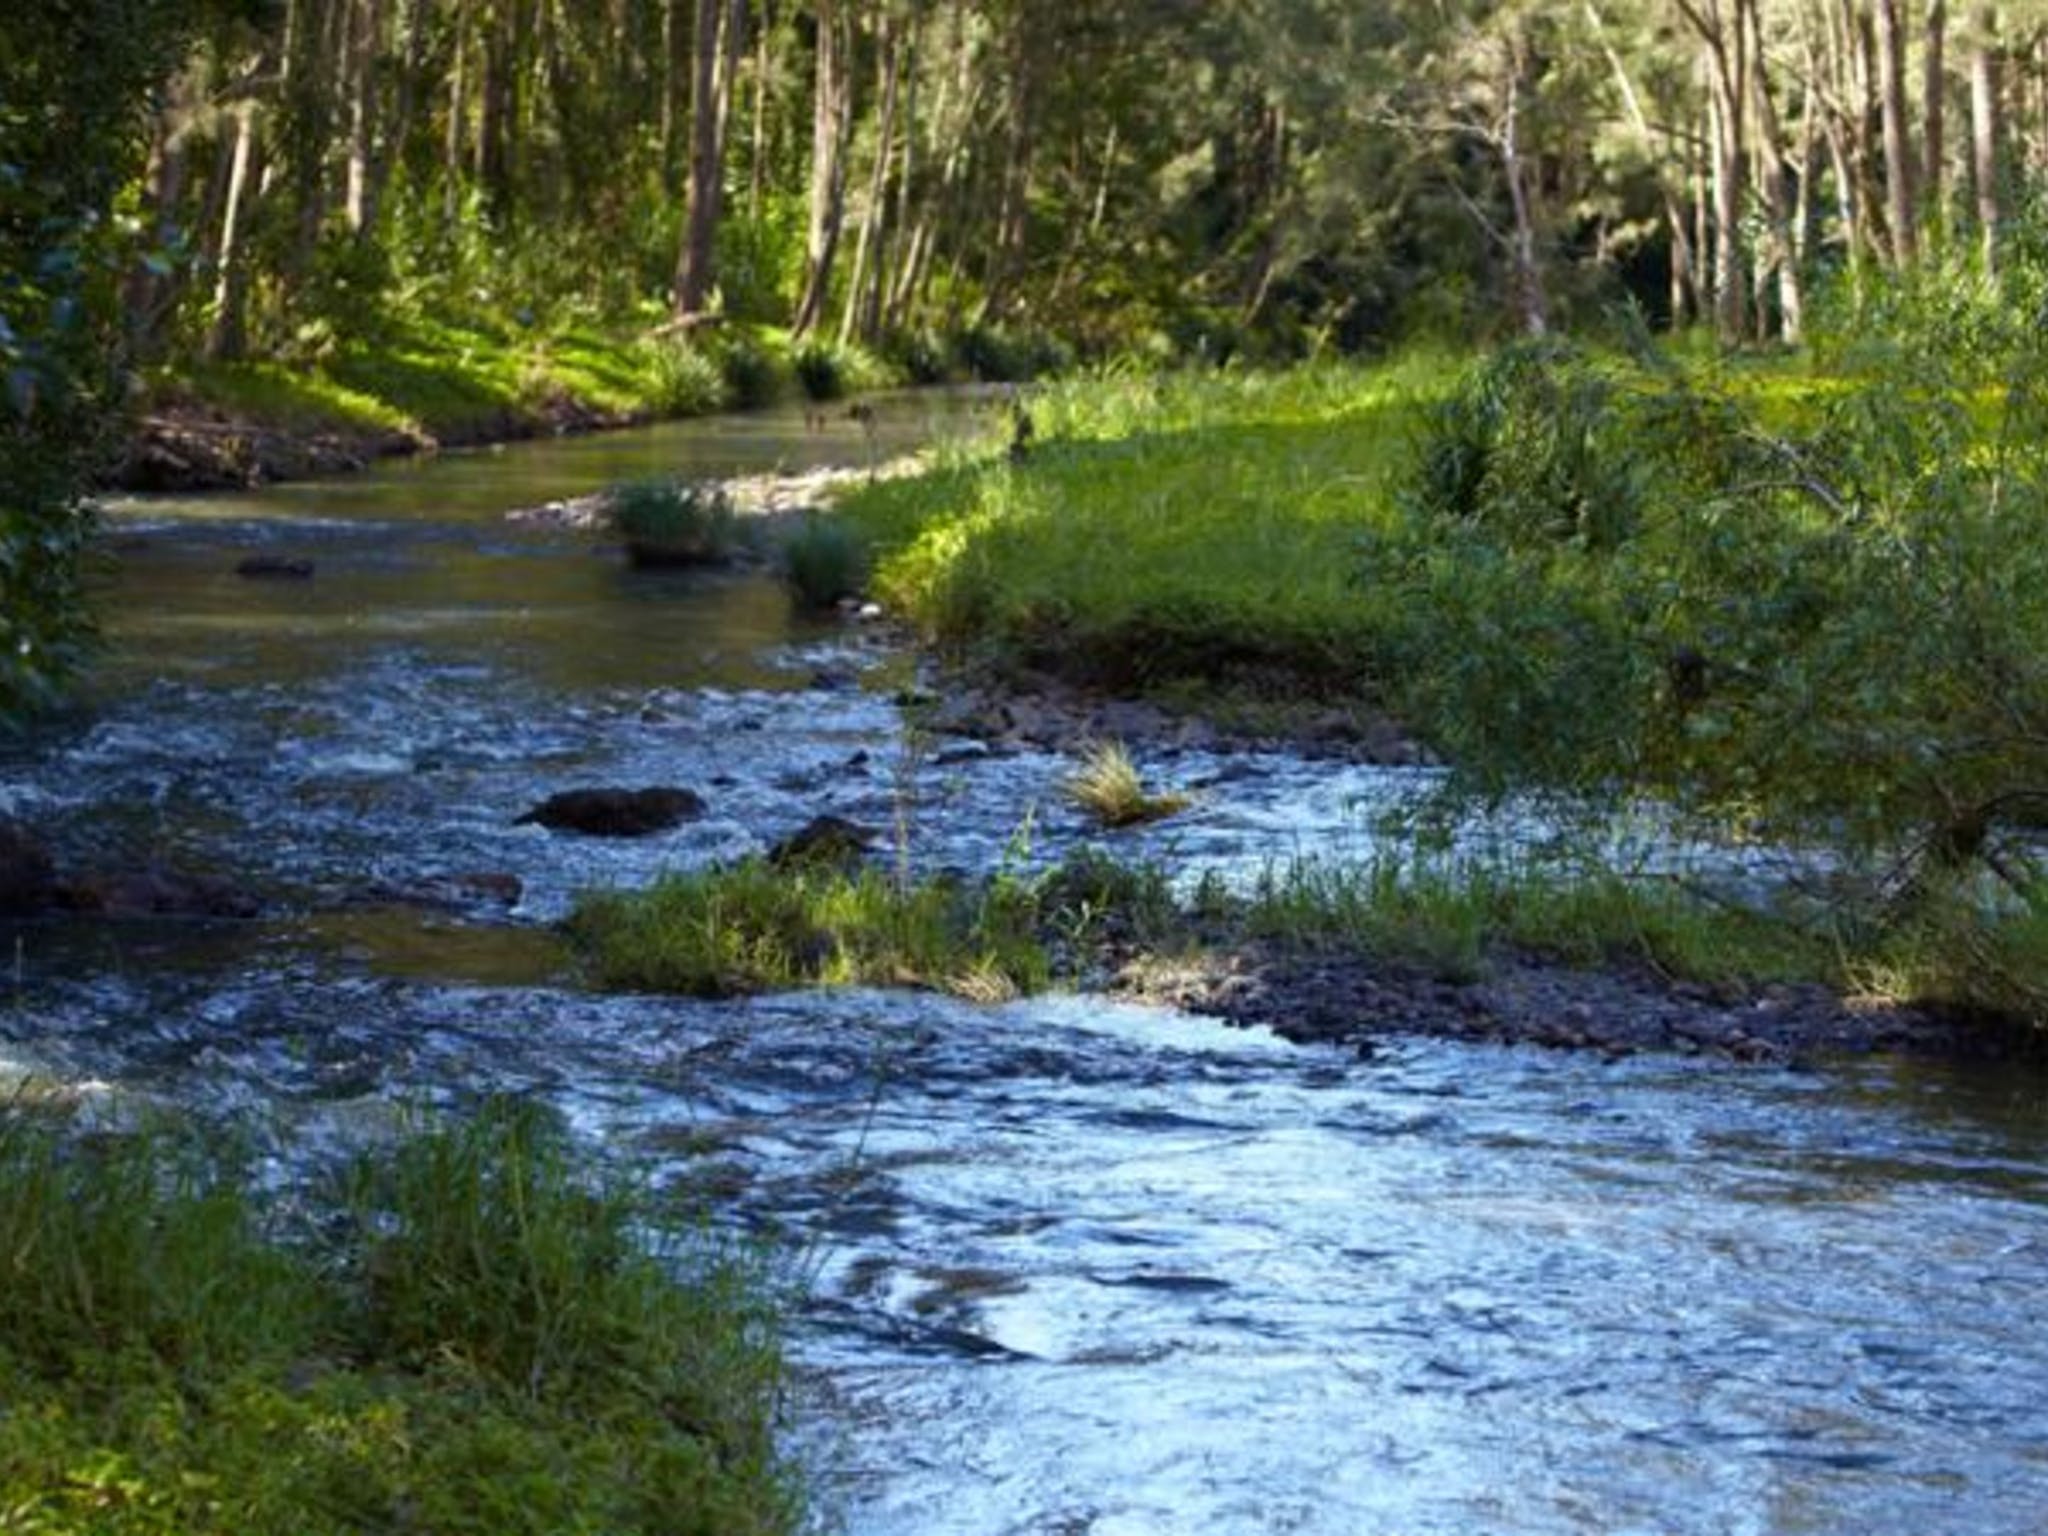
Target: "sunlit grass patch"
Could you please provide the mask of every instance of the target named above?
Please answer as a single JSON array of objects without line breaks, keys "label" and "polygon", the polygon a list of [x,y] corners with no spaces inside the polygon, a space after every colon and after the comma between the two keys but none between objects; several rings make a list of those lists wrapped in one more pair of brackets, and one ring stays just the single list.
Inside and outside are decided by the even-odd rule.
[{"label": "sunlit grass patch", "polygon": [[1107,828],[1122,828],[1149,823],[1176,814],[1192,803],[1188,796],[1173,792],[1156,793],[1148,789],[1127,749],[1119,742],[1101,742],[1090,748],[1079,765],[1062,781],[1067,798]]},{"label": "sunlit grass patch", "polygon": [[1570,966],[1643,965],[1670,979],[1725,983],[1837,979],[1840,953],[1830,937],[1805,928],[1788,914],[1717,899],[1674,880],[1630,878],[1602,868],[1509,868],[1478,862],[1433,863],[1382,858],[1354,866],[1302,860],[1266,870],[1244,901],[1240,922],[1250,935],[1306,947],[1340,946],[1393,960],[1420,963],[1450,978],[1469,979],[1485,973],[1489,956],[1505,946]]},{"label": "sunlit grass patch", "polygon": [[778,870],[761,859],[738,865],[670,875],[641,892],[591,894],[580,899],[569,921],[569,932],[586,954],[593,976],[603,986],[717,998],[804,986],[918,986],[982,996],[1040,991],[1050,979],[1050,959],[1035,930],[1038,911],[1027,890],[1001,881],[981,886],[934,878],[905,886],[878,870],[801,866]]},{"label": "sunlit grass patch", "polygon": [[[471,1536],[547,1536],[567,1530],[769,1536],[799,1527],[800,1500],[771,1440],[780,1385],[773,1293],[756,1266],[697,1239],[650,1250],[648,1210],[636,1194],[585,1175],[552,1124],[532,1111],[498,1104],[464,1127],[431,1133],[363,1162],[346,1187],[306,1208],[253,1192],[233,1163],[185,1135],[82,1133],[16,1115],[0,1117],[0,1480],[8,1529],[89,1536],[296,1536],[308,1532],[427,1530]],[[290,1233],[272,1229],[294,1211],[302,1218]]]}]

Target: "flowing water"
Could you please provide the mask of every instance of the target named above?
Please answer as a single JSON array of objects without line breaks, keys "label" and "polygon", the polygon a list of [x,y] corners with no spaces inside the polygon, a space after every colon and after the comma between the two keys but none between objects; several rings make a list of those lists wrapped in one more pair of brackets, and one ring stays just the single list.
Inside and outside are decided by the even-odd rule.
[{"label": "flowing water", "polygon": [[[822,810],[907,833],[905,855],[925,869],[1049,855],[1086,834],[1052,791],[1060,764],[948,743],[909,753],[893,698],[909,669],[864,630],[800,621],[762,574],[636,574],[586,536],[507,524],[501,513],[637,473],[803,467],[865,452],[858,429],[771,415],[443,458],[338,483],[118,510],[106,593],[111,647],[88,710],[0,762],[0,811],[32,823],[74,869],[162,862],[229,875],[265,898],[267,916],[244,924],[53,922],[17,926],[0,1018],[0,1075],[29,1073],[280,1125],[297,1139],[376,1135],[392,1103],[457,1104],[490,1090],[545,1098],[611,1157],[776,1239],[810,1282],[795,1328],[803,1388],[792,1435],[813,1466],[824,1523],[865,1536],[985,1533],[2038,1532],[2048,1525],[2048,1093],[2037,1078],[1870,1062],[1815,1073],[1416,1043],[1360,1060],[1176,1015],[1066,998],[987,1010],[928,996],[863,992],[716,1004],[584,994],[547,929],[574,891],[759,848]],[[1188,753],[1155,764],[1168,779],[1215,784],[1188,816],[1139,837],[1149,853],[1240,871],[1279,855],[1366,848],[1372,808],[1417,792],[1420,775]],[[554,789],[600,783],[691,785],[711,802],[706,819],[643,843],[580,842],[513,821]],[[403,896],[439,878],[515,874],[524,895],[504,917],[427,909]],[[232,571],[252,551],[314,559],[311,583],[252,583]],[[884,411],[885,447],[945,430],[930,396]]]}]

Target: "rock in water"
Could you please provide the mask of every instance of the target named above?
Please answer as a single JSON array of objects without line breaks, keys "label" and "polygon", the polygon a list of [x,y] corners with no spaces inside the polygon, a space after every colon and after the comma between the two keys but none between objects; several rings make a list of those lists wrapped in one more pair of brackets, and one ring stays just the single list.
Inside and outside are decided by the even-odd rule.
[{"label": "rock in water", "polygon": [[249,919],[261,915],[262,905],[258,898],[230,879],[175,870],[155,863],[135,870],[91,875],[66,885],[59,894],[59,902],[72,910],[119,918]]},{"label": "rock in water", "polygon": [[848,866],[859,862],[873,846],[877,833],[837,816],[821,815],[773,845],[768,854],[768,863],[779,869]]},{"label": "rock in water", "polygon": [[47,850],[24,829],[12,821],[0,819],[0,915],[15,916],[33,913],[46,907],[53,897],[55,877],[53,860]]},{"label": "rock in water", "polygon": [[236,574],[248,579],[263,580],[307,580],[313,578],[315,567],[311,560],[302,558],[264,555],[255,555],[243,559],[236,567]]},{"label": "rock in water", "polygon": [[702,816],[707,808],[701,797],[688,789],[669,787],[630,789],[610,787],[574,790],[555,794],[517,819],[515,825],[536,824],[552,829],[600,837],[638,837],[660,832]]}]

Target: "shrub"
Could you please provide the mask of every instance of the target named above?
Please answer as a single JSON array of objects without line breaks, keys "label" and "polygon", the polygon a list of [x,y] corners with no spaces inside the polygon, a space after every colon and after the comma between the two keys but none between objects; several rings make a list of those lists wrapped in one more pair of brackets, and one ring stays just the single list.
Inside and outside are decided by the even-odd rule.
[{"label": "shrub", "polygon": [[639,358],[643,366],[648,405],[660,415],[678,417],[713,413],[725,403],[727,383],[717,363],[689,343],[670,339],[651,339],[640,344]]},{"label": "shrub", "polygon": [[841,350],[830,343],[813,340],[800,345],[793,354],[792,367],[798,382],[807,398],[813,401],[830,401],[840,399],[847,391],[846,372]]},{"label": "shrub", "polygon": [[737,516],[731,498],[723,487],[713,483],[656,479],[629,483],[613,489],[609,498],[613,525],[625,541],[634,563],[649,565],[685,565],[715,563],[730,557],[738,540]]},{"label": "shrub", "polygon": [[754,337],[742,334],[724,344],[719,354],[719,363],[725,383],[727,398],[735,408],[744,410],[759,409],[773,405],[781,396],[783,388],[782,370],[774,354]]},{"label": "shrub", "polygon": [[850,525],[831,517],[809,515],[784,546],[784,575],[800,602],[811,609],[824,610],[860,593],[866,578],[869,558],[866,543]]}]

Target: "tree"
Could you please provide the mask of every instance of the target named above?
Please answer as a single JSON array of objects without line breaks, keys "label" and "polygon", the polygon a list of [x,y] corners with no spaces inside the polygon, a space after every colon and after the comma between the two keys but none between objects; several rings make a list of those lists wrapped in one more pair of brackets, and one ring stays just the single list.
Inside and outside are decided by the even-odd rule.
[{"label": "tree", "polygon": [[113,216],[118,195],[140,171],[149,145],[149,94],[170,74],[191,16],[178,0],[70,0],[14,13],[0,27],[0,75],[9,85],[0,102],[0,367],[6,394],[0,409],[0,722],[52,701],[90,638],[80,590],[80,565],[91,520],[86,487],[114,440],[123,398],[121,292],[134,256]]}]

